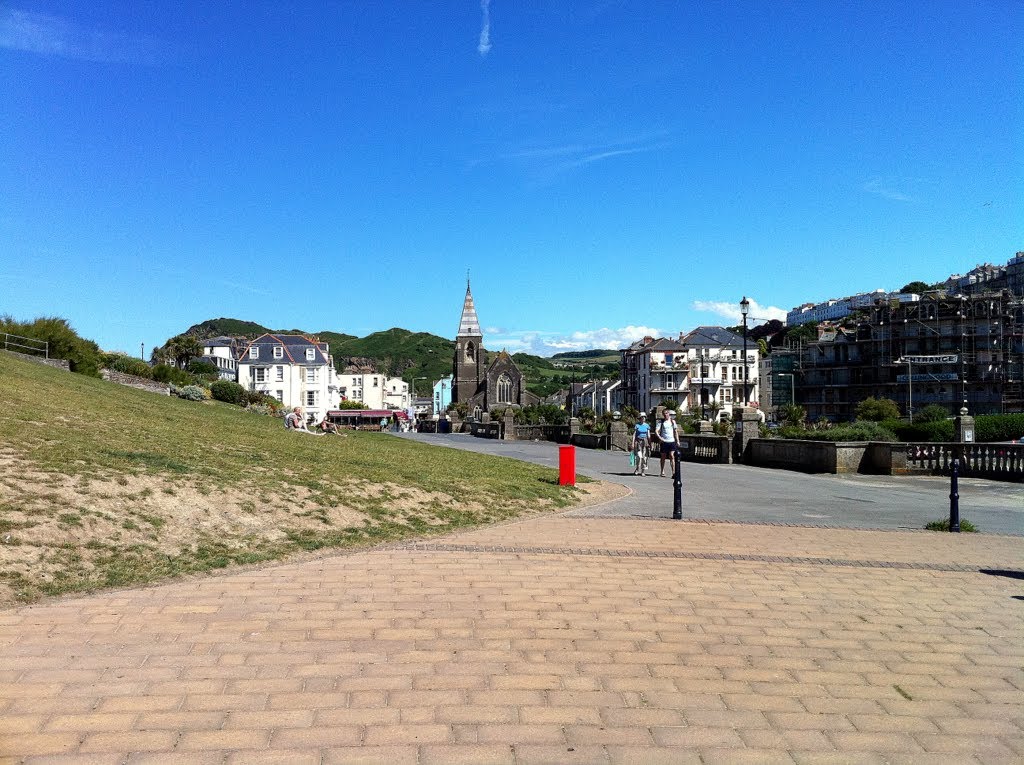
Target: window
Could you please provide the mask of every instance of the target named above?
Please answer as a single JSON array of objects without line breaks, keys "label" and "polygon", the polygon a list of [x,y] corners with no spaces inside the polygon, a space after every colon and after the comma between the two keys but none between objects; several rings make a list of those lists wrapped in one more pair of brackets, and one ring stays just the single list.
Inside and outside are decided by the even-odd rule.
[{"label": "window", "polygon": [[316,350],[313,348],[307,348],[305,352],[305,357],[307,361],[312,361],[316,359]]},{"label": "window", "polygon": [[664,356],[664,362],[666,366],[673,366],[673,353],[666,353]]},{"label": "window", "polygon": [[730,403],[732,399],[731,394],[731,390],[726,387],[723,391],[723,402]]},{"label": "window", "polygon": [[276,366],[276,373],[275,380],[279,382],[284,380],[284,366]]},{"label": "window", "polygon": [[249,349],[249,355],[248,353],[250,359],[259,359],[259,348],[255,346],[251,346]]},{"label": "window", "polygon": [[306,383],[316,383],[318,380],[318,369],[314,367],[315,368],[306,368]]},{"label": "window", "polygon": [[709,367],[705,366],[702,366],[701,369],[701,375],[700,375],[702,379],[710,377],[709,376]]},{"label": "window", "polygon": [[375,377],[373,379],[373,387],[379,387],[378,379],[379,378]]},{"label": "window", "polygon": [[465,358],[467,362],[475,362],[475,344],[471,341],[466,344]]},{"label": "window", "polygon": [[306,406],[313,407],[317,406],[318,392],[319,391],[313,390],[306,392]]},{"label": "window", "polygon": [[284,351],[283,347],[279,346],[275,346],[273,349],[273,359],[282,359],[284,355]]},{"label": "window", "polygon": [[499,376],[497,383],[497,401],[500,403],[512,403],[512,381],[505,373]]},{"label": "window", "polygon": [[728,367],[724,365],[722,367],[722,381],[724,382],[728,380]]},{"label": "window", "polygon": [[279,401],[283,403],[284,399],[283,392],[283,390],[277,390],[276,392],[276,396],[275,396],[278,400]]},{"label": "window", "polygon": [[258,383],[262,383],[266,382],[267,378],[267,367],[253,367],[253,377],[254,381]]}]

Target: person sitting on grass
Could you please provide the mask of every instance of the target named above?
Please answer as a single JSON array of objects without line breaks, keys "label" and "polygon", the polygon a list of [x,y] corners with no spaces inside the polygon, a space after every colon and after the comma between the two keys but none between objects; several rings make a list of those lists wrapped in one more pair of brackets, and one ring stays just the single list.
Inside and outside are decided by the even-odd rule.
[{"label": "person sitting on grass", "polygon": [[326,414],[325,414],[323,419],[318,426],[324,434],[337,434],[337,426],[329,420]]},{"label": "person sitting on grass", "polygon": [[305,418],[301,407],[295,407],[292,412],[285,417],[285,428],[291,430],[308,434],[314,434],[308,429]]}]

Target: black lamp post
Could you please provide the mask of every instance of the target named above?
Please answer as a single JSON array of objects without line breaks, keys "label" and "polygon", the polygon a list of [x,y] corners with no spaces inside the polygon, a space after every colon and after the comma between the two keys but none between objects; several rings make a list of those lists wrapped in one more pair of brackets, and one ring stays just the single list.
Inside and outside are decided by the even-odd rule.
[{"label": "black lamp post", "polygon": [[744,295],[740,303],[743,325],[743,406],[746,407],[748,403],[748,398],[747,387],[748,383],[747,342],[747,322],[750,302]]}]

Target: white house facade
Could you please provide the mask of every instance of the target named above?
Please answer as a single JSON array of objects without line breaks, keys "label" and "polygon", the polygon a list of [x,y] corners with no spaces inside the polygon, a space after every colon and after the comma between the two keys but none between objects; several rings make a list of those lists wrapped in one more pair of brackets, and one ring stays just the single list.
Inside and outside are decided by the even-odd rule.
[{"label": "white house facade", "polygon": [[308,415],[318,422],[328,410],[336,407],[339,400],[338,384],[328,344],[300,335],[266,334],[254,340],[241,351],[238,361],[238,383],[247,389],[262,392],[277,399],[289,408],[302,407]]},{"label": "white house facade", "polygon": [[237,341],[233,338],[223,336],[202,341],[203,353],[202,361],[214,364],[217,368],[220,379],[235,381],[237,377],[237,360],[238,348]]},{"label": "white house facade", "polygon": [[[747,341],[746,364],[744,364],[743,337],[721,327],[702,325],[679,339],[686,349],[686,362],[688,369],[687,411],[708,419],[717,412],[719,417],[726,412],[731,418],[734,407],[757,406],[759,392],[758,346],[754,341]],[[746,382],[744,382],[744,366],[746,366]]]},{"label": "white house facade", "polygon": [[337,374],[338,393],[341,400],[361,402],[369,409],[400,409],[407,410],[411,405],[409,383],[399,378],[391,378],[379,373]]}]

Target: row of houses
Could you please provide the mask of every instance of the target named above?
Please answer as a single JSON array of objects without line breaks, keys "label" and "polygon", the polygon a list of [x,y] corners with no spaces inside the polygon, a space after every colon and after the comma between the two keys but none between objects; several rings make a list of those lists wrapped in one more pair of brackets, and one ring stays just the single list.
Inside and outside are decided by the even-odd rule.
[{"label": "row of houses", "polygon": [[302,335],[286,334],[265,334],[251,341],[242,343],[231,337],[218,337],[203,342],[203,360],[215,365],[221,378],[235,381],[247,389],[274,397],[288,407],[304,407],[308,416],[318,420],[329,410],[338,408],[342,401],[359,401],[369,409],[388,410],[408,410],[411,404],[408,381],[376,373],[337,373],[328,343]]}]

